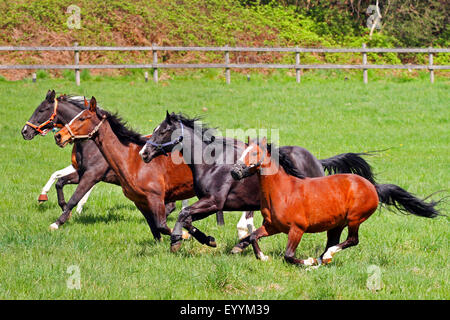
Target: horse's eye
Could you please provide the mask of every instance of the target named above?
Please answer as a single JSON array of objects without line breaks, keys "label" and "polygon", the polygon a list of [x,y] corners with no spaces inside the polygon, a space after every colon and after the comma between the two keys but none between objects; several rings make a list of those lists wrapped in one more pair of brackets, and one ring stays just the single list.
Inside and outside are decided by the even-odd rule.
[{"label": "horse's eye", "polygon": [[83,117],[80,117],[79,120],[81,121],[83,121],[87,118]]}]

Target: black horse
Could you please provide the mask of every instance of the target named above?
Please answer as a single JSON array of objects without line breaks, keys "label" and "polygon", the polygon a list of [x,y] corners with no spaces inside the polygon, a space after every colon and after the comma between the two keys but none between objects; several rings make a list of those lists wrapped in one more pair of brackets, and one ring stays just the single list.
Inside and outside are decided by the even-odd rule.
[{"label": "black horse", "polygon": [[[95,144],[91,139],[74,143],[72,162],[76,171],[59,179],[55,185],[57,191],[58,203],[63,211],[60,217],[51,226],[52,229],[57,229],[69,219],[72,210],[89,190],[100,181],[120,186],[119,180]],[[81,99],[77,97],[71,97],[63,95],[57,98],[54,90],[49,90],[43,102],[37,107],[27,123],[23,128],[21,132],[24,139],[29,140],[33,139],[37,134],[44,135],[50,130],[57,127],[62,127],[83,110],[86,109],[85,102]],[[63,187],[68,184],[78,184],[76,190],[67,203],[64,198]],[[166,214],[171,213],[175,208],[175,203],[170,203],[166,205]]]},{"label": "black horse", "polygon": [[[192,225],[193,221],[202,219],[220,210],[227,211],[247,211],[260,210],[260,195],[259,186],[256,175],[236,182],[231,176],[230,172],[234,164],[246,147],[245,143],[238,140],[227,138],[216,138],[212,135],[207,136],[210,131],[205,125],[199,131],[195,124],[198,118],[190,119],[180,114],[167,113],[165,119],[155,130],[140,154],[143,160],[147,162],[158,156],[165,155],[173,150],[178,149],[182,153],[184,160],[189,166],[192,171],[194,180],[194,188],[199,201],[181,211],[171,236],[171,251],[177,251],[181,245],[182,233],[182,227],[186,228],[200,243],[215,247],[215,238],[207,236]],[[324,168],[331,173],[355,173],[361,175],[371,181],[375,181],[370,166],[359,154],[353,153],[339,155],[329,159],[319,160],[304,148],[293,146],[286,146],[278,148],[280,164],[291,174],[300,178],[324,176]],[[223,150],[224,147],[227,152],[216,152],[216,150]],[[232,159],[231,164],[223,158]],[[176,132],[180,135],[172,139]]]}]

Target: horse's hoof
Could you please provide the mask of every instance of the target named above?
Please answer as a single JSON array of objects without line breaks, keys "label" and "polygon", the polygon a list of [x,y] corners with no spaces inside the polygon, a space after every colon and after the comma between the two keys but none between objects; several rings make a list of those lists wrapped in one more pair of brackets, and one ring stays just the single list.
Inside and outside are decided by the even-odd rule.
[{"label": "horse's hoof", "polygon": [[46,202],[44,201],[48,201],[48,196],[45,194],[40,194],[38,198],[38,202],[41,203]]},{"label": "horse's hoof", "polygon": [[59,229],[59,227],[56,223],[52,223],[49,228],[51,229],[49,230],[55,230]]},{"label": "horse's hoof", "polygon": [[302,263],[306,266],[313,266],[318,265],[318,263],[317,259],[311,257],[307,259],[302,261]]},{"label": "horse's hoof", "polygon": [[191,238],[191,235],[187,232],[183,230],[182,234],[182,238],[183,240],[187,240]]},{"label": "horse's hoof", "polygon": [[208,242],[206,244],[211,247],[217,247],[217,245],[214,237],[208,236]]},{"label": "horse's hoof", "polygon": [[178,251],[180,249],[181,245],[181,241],[179,242],[178,242],[171,244],[171,249],[170,249],[172,253],[174,253]]},{"label": "horse's hoof", "polygon": [[269,257],[265,255],[261,252],[260,252],[258,256],[261,261],[268,261],[269,259]]},{"label": "horse's hoof", "polygon": [[239,247],[235,246],[231,251],[232,254],[238,254],[243,252],[243,249]]}]

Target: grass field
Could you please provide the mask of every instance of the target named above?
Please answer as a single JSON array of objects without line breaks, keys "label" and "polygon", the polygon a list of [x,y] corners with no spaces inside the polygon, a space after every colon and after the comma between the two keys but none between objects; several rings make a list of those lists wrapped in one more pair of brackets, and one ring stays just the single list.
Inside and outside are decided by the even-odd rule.
[{"label": "grass field", "polygon": [[[250,82],[236,75],[229,86],[220,80],[203,78],[163,81],[158,85],[131,78],[85,80],[79,88],[67,80],[43,79],[34,84],[29,81],[0,83],[0,299],[449,299],[449,221],[444,216],[433,220],[379,210],[360,228],[360,244],[337,254],[331,265],[310,271],[284,263],[283,256],[287,239],[285,234],[260,240],[261,249],[271,258],[266,262],[256,261],[251,248],[238,257],[228,253],[237,240],[236,225],[241,213],[225,213],[225,227],[217,227],[213,216],[196,223],[199,228],[217,239],[218,248],[208,248],[194,241],[186,241],[178,254],[169,253],[169,238],[155,244],[143,217],[117,186],[98,184],[81,215],[76,215],[58,231],[52,233],[48,227],[60,214],[54,189],[49,194],[49,201],[41,206],[37,204],[37,196],[52,172],[69,165],[71,148],[60,149],[55,144],[52,134],[29,141],[22,140],[20,130],[49,89],[95,97],[106,110],[119,111],[132,127],[147,134],[162,120],[166,110],[204,116],[204,121],[223,130],[230,128],[276,128],[280,130],[280,144],[304,146],[321,159],[340,153],[390,149],[367,160],[373,165],[379,183],[394,183],[422,197],[438,190],[448,189],[437,198],[448,195],[450,175],[450,82],[440,79],[432,86],[426,79],[409,81],[377,80],[363,86],[361,79],[339,80],[304,80],[299,86],[292,78],[254,76]],[[320,255],[326,242],[326,234],[306,234],[297,250],[297,258]],[[73,265],[80,269],[81,290],[68,289],[66,282],[72,275],[66,271]],[[378,291],[370,290],[365,286],[372,275],[371,265],[379,267],[382,286]],[[168,226],[174,226],[177,212],[169,217]],[[68,185],[65,193],[68,198],[75,188]],[[449,205],[445,203],[439,207],[448,214]],[[259,226],[261,218],[258,212],[255,225]]]}]

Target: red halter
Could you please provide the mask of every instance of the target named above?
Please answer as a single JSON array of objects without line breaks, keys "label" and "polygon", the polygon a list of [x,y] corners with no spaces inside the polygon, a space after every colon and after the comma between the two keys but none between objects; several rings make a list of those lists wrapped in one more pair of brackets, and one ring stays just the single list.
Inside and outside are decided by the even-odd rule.
[{"label": "red halter", "polygon": [[58,102],[57,98],[55,96],[54,108],[53,112],[49,119],[43,123],[39,125],[35,125],[28,121],[27,120],[26,125],[28,125],[37,131],[40,135],[45,136],[48,132],[50,129],[41,129],[53,121],[57,114]]}]

